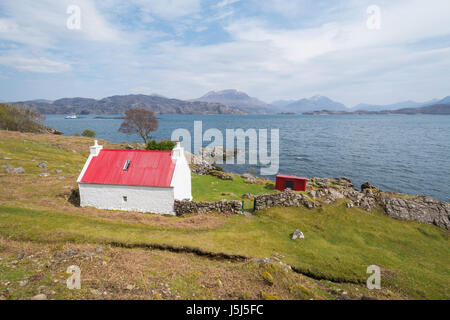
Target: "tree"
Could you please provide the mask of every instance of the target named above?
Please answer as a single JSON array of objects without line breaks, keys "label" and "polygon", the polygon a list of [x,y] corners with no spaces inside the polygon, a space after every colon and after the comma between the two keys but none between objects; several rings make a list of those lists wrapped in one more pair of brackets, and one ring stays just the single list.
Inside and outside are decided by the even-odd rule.
[{"label": "tree", "polygon": [[14,105],[4,104],[0,103],[0,129],[13,131],[30,132],[45,132],[45,127],[40,123],[44,118],[42,115],[30,108],[25,106]]},{"label": "tree", "polygon": [[168,140],[163,140],[159,142],[155,141],[157,140],[152,140],[147,143],[146,150],[153,150],[172,151],[175,146],[175,142]]},{"label": "tree", "polygon": [[154,131],[158,129],[158,119],[155,117],[153,112],[148,110],[137,108],[125,110],[125,115],[124,120],[119,129],[120,132],[127,134],[139,134],[142,138],[146,144],[151,139],[150,132]]},{"label": "tree", "polygon": [[93,130],[87,129],[83,131],[81,135],[84,137],[86,137],[95,138],[96,137],[96,133]]}]

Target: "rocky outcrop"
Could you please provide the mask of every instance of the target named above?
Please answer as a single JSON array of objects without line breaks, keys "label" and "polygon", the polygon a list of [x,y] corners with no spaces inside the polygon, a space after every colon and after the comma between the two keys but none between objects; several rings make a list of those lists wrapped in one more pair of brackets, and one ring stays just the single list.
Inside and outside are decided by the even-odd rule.
[{"label": "rocky outcrop", "polygon": [[[221,163],[222,161],[225,162],[227,158],[234,157],[238,154],[238,150],[231,150],[224,148],[220,146],[216,146],[216,147],[212,149],[208,148],[200,148],[199,153],[197,154],[186,153],[186,157],[190,165],[192,172],[199,175],[204,175],[211,174],[212,171],[223,171],[216,166],[215,165],[216,162]],[[226,174],[227,177],[231,176],[230,174]],[[227,178],[224,180],[233,180]]]},{"label": "rocky outcrop", "polygon": [[223,200],[216,202],[204,202],[184,201],[180,201],[176,200],[174,204],[174,210],[177,215],[188,214],[195,213],[193,214],[213,212],[222,213],[240,214],[242,211],[242,204],[240,201],[232,200]]},{"label": "rocky outcrop", "polygon": [[270,194],[257,195],[255,198],[255,209],[260,210],[272,207],[280,206],[285,207],[299,207],[304,206],[308,208],[313,208],[318,207],[318,204],[307,197],[306,195],[297,193],[291,189],[287,189],[281,192]]},{"label": "rocky outcrop", "polygon": [[449,229],[450,227],[450,204],[442,202],[426,196],[419,196],[413,199],[395,198],[384,196],[380,196],[379,201],[383,206],[386,214],[393,218],[403,220],[412,220],[424,223],[433,224],[442,228]]},{"label": "rocky outcrop", "polygon": [[338,178],[334,179],[320,178],[312,178],[308,180],[308,190],[311,198],[321,203],[329,204],[341,199],[347,199],[347,207],[359,207],[370,212],[380,205],[384,210],[385,214],[395,219],[416,221],[435,225],[448,230],[450,227],[450,204],[445,202],[441,202],[432,198],[424,196],[409,196],[397,193],[383,192],[368,182],[364,183],[361,187],[361,191],[356,190],[351,182],[348,178]]}]

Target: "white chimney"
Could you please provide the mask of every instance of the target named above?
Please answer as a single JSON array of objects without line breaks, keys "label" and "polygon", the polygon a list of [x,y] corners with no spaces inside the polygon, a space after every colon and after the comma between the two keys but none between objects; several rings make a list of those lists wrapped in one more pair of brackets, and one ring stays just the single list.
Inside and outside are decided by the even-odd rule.
[{"label": "white chimney", "polygon": [[185,148],[181,147],[181,143],[178,139],[178,141],[174,141],[176,144],[172,151],[172,159],[176,160],[178,159],[185,158],[184,153],[184,149]]},{"label": "white chimney", "polygon": [[95,140],[94,144],[95,145],[90,147],[90,154],[93,156],[98,156],[99,152],[103,149],[103,146],[102,145],[98,145],[98,141],[96,140]]}]

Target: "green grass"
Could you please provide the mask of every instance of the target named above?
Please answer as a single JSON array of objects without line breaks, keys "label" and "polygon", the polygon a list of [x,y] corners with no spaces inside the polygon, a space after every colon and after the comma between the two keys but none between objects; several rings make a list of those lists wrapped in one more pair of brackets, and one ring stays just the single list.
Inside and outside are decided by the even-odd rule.
[{"label": "green grass", "polygon": [[[242,195],[249,193],[256,195],[270,193],[274,192],[274,182],[268,181],[263,184],[251,184],[245,183],[243,178],[238,175],[234,175],[234,181],[226,180],[221,180],[215,177],[207,175],[203,176],[192,174],[192,192],[194,201],[219,201],[223,199],[232,200],[243,200]],[[245,208],[253,208],[253,199],[245,199]]]},{"label": "green grass", "polygon": [[[26,172],[23,179],[0,173],[0,187],[8,185],[0,199],[0,235],[21,241],[66,243],[105,243],[112,242],[165,244],[169,245],[195,247],[204,250],[262,258],[280,254],[284,256],[282,260],[300,271],[313,277],[348,282],[364,283],[368,276],[366,270],[368,266],[374,264],[382,267],[382,285],[411,298],[448,299],[450,278],[450,249],[447,231],[434,226],[391,219],[379,211],[370,213],[357,208],[347,208],[343,202],[313,210],[302,208],[273,208],[256,212],[254,217],[236,216],[215,216],[221,223],[194,229],[181,223],[182,227],[147,224],[132,220],[113,219],[113,212],[107,217],[99,218],[99,210],[72,207],[59,195],[64,185],[74,182],[79,169],[83,166],[91,140],[83,138],[15,134],[0,131],[0,164],[9,163],[14,166],[23,166]],[[192,186],[194,201],[218,201],[222,199],[240,200],[244,193],[259,194],[273,192],[273,182],[266,185],[247,184],[236,174],[234,181],[226,181],[210,176],[192,175]],[[37,174],[44,171],[36,166],[39,161],[47,161],[50,170],[62,167],[66,181],[38,179]],[[290,237],[294,229],[301,229],[306,239],[293,241]],[[181,222],[189,217],[159,217],[160,221]],[[179,280],[178,287],[193,281],[194,277]],[[0,270],[14,279],[13,270]],[[246,208],[252,208],[252,199],[246,201]],[[12,160],[1,160],[9,156]]]},{"label": "green grass", "polygon": [[[256,218],[237,216],[226,218],[226,223],[220,227],[195,230],[171,227],[160,227],[136,224],[125,224],[56,212],[39,211],[5,207],[0,207],[0,233],[16,239],[46,242],[79,242],[102,243],[116,241],[127,243],[153,243],[195,247],[205,250],[263,258],[278,253],[286,257],[282,260],[303,272],[316,277],[340,281],[364,283],[367,278],[366,269],[369,265],[375,264],[383,268],[386,276],[382,280],[382,284],[415,298],[449,298],[448,283],[450,278],[449,263],[450,252],[448,244],[448,234],[437,227],[411,222],[402,222],[391,219],[379,213],[369,213],[356,209],[348,209],[344,204],[311,211],[301,208],[274,208],[259,212]],[[295,228],[302,229],[306,239],[294,241],[289,238]]]}]

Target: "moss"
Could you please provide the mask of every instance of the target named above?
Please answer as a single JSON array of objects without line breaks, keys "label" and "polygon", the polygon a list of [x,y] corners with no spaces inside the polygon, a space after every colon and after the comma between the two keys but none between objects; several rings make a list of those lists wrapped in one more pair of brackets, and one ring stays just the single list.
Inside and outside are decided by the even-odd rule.
[{"label": "moss", "polygon": [[273,276],[268,272],[266,271],[262,273],[262,276],[265,281],[270,285],[273,285],[274,281]]},{"label": "moss", "polygon": [[263,300],[281,300],[281,297],[275,294],[274,295],[268,294],[263,291],[261,291],[260,295]]}]

